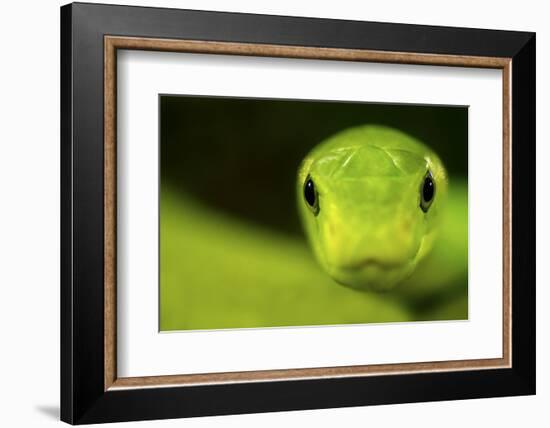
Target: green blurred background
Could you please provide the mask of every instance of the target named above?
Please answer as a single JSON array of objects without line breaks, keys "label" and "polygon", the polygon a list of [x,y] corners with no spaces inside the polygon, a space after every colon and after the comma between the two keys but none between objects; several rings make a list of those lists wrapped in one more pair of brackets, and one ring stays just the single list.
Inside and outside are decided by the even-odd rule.
[{"label": "green blurred background", "polygon": [[[171,330],[238,328],[451,319],[467,319],[467,202],[463,200],[454,201],[456,209],[466,213],[448,226],[456,230],[453,251],[442,255],[440,276],[433,272],[434,281],[416,280],[417,284],[403,284],[396,291],[380,294],[351,290],[332,281],[315,262],[302,233],[296,208],[295,181],[298,165],[309,150],[325,138],[348,127],[370,123],[390,126],[411,134],[433,148],[442,159],[450,175],[451,184],[467,181],[468,135],[468,108],[431,106],[177,96],[164,96],[160,96],[160,123],[161,189],[160,210],[160,330]],[[442,254],[448,246],[442,245]]]}]

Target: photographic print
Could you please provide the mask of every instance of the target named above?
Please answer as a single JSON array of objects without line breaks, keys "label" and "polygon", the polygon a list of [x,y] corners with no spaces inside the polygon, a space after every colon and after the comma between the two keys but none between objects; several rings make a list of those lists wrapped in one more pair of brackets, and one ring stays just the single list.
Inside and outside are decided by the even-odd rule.
[{"label": "photographic print", "polygon": [[76,3],[61,7],[61,246],[60,419],[73,424],[113,422],[524,395],[536,392],[535,282],[535,33],[297,17]]},{"label": "photographic print", "polygon": [[451,320],[468,319],[468,107],[445,106],[191,96],[160,94],[160,331],[280,327]]}]

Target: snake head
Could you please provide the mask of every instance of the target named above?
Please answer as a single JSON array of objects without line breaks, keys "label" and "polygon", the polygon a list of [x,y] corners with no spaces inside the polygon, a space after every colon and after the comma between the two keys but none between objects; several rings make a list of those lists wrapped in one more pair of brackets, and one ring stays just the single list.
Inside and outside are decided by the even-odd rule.
[{"label": "snake head", "polygon": [[430,251],[436,235],[447,190],[447,175],[439,158],[423,144],[402,132],[386,127],[368,125],[341,132],[319,144],[306,157],[298,170],[297,193],[300,216],[310,245],[320,265],[337,282],[350,287],[367,290],[389,290],[412,273],[420,260]]}]

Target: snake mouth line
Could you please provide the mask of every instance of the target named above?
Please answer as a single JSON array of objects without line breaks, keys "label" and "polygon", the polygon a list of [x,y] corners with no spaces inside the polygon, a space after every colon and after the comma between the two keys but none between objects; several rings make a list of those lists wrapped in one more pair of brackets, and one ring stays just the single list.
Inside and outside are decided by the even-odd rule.
[{"label": "snake mouth line", "polygon": [[387,261],[374,257],[368,257],[360,260],[356,262],[341,266],[340,265],[340,269],[350,271],[356,271],[370,267],[376,267],[382,270],[387,271],[398,269],[402,268],[416,261],[420,251],[424,242],[424,236],[416,248],[414,253],[411,258],[405,260],[397,261]]},{"label": "snake mouth line", "polygon": [[340,266],[340,269],[350,271],[356,271],[370,267],[375,267],[382,270],[387,271],[402,268],[406,266],[410,263],[416,260],[422,245],[422,241],[421,243],[417,248],[412,258],[406,260],[398,261],[385,261],[375,257],[370,257],[362,259],[356,262],[345,265]]},{"label": "snake mouth line", "polygon": [[346,270],[350,270],[354,271],[359,270],[370,267],[376,267],[383,270],[390,270],[394,269],[399,268],[405,265],[407,263],[394,262],[384,261],[379,259],[373,258],[366,258],[354,263],[340,266],[341,269]]}]

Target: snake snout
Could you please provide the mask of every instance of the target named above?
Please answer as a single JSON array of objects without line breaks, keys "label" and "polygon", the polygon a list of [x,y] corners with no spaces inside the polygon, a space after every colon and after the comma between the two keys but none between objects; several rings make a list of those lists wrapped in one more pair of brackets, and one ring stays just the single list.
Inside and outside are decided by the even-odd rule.
[{"label": "snake snout", "polygon": [[412,218],[405,217],[388,222],[382,227],[371,227],[347,225],[343,227],[330,221],[320,230],[324,257],[327,263],[335,268],[355,271],[367,268],[374,268],[387,271],[394,269],[398,269],[413,260],[420,247],[420,234]]}]

